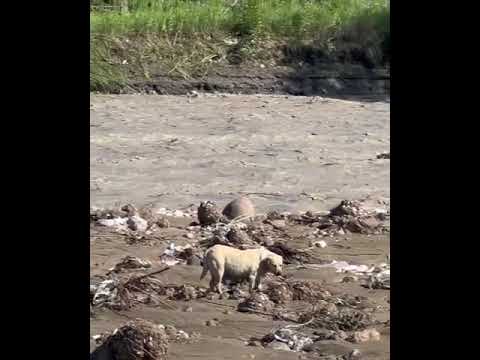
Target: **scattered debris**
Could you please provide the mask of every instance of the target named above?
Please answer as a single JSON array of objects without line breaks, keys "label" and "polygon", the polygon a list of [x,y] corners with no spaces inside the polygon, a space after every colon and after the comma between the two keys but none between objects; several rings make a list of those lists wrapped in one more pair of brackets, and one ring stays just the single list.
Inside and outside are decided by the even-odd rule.
[{"label": "scattered debris", "polygon": [[137,215],[128,218],[127,223],[128,228],[133,231],[145,232],[147,230],[148,226],[148,222],[144,219]]},{"label": "scattered debris", "polygon": [[170,342],[184,342],[191,341],[199,336],[195,334],[190,335],[182,330],[178,330],[174,327],[170,325],[157,325],[151,322],[141,319],[135,319],[116,329],[109,335],[106,334],[98,335],[97,341],[102,340],[101,344],[91,355],[91,359],[96,360],[100,360],[106,358],[116,360],[166,360]]},{"label": "scattered debris", "polygon": [[252,245],[253,243],[248,234],[238,226],[232,226],[226,235],[227,241],[228,239],[229,244],[233,244],[238,246],[245,245]]},{"label": "scattered debris", "polygon": [[293,248],[289,246],[284,243],[276,241],[272,246],[268,246],[267,249],[283,257],[284,264],[300,264],[307,263],[311,261],[311,255],[305,252],[302,252]]},{"label": "scattered debris", "polygon": [[169,299],[176,300],[180,300],[189,301],[195,299],[202,298],[207,296],[208,290],[202,287],[189,285],[182,285],[178,286],[168,287],[174,291],[169,294]]},{"label": "scattered debris", "polygon": [[194,256],[193,250],[191,245],[180,246],[176,246],[174,243],[170,243],[167,249],[163,253],[160,257],[160,262],[169,266],[175,265],[179,263],[187,263],[188,259]]},{"label": "scattered debris", "polygon": [[149,261],[141,259],[140,258],[129,255],[125,257],[111,269],[110,270],[110,271],[119,273],[125,269],[142,269],[149,268],[153,265]]},{"label": "scattered debris", "polygon": [[[266,335],[262,340],[263,346],[275,349],[288,350],[285,347],[277,343],[282,343],[287,345],[289,350],[297,351],[301,351],[307,346],[313,344],[312,338],[298,331],[293,330],[289,327],[286,327],[276,330],[271,333]],[[274,344],[271,345],[272,341]]]},{"label": "scattered debris", "polygon": [[332,307],[333,303],[328,306],[330,307],[323,307],[318,310],[304,312],[300,315],[299,320],[301,322],[312,320],[308,326],[314,328],[322,328],[335,331],[351,331],[362,330],[373,324],[373,321],[367,313],[354,309],[346,307],[340,309]]},{"label": "scattered debris", "polygon": [[111,336],[107,338],[103,344],[108,347],[113,359],[126,360],[148,359],[149,360],[166,359],[168,350],[169,338],[165,331],[164,327],[161,327],[147,321],[138,319],[134,321],[129,322],[120,328],[115,330]]},{"label": "scattered debris", "polygon": [[283,220],[287,217],[286,216],[285,214],[278,213],[280,212],[274,210],[268,213],[267,212],[266,218],[271,221],[276,220]]},{"label": "scattered debris", "polygon": [[289,219],[302,223],[313,224],[317,227],[319,236],[333,236],[337,234],[353,233],[372,234],[380,234],[389,231],[389,227],[385,223],[389,216],[389,212],[386,202],[381,200],[374,201],[368,198],[360,200],[342,200],[339,205],[330,210],[329,214],[315,214],[308,212],[300,216],[292,215]]},{"label": "scattered debris", "polygon": [[181,218],[182,217],[192,217],[192,218],[196,217],[196,210],[193,205],[192,205],[183,210],[163,208],[159,208],[154,211],[155,214],[164,216]]},{"label": "scattered debris", "polygon": [[379,159],[390,159],[390,152],[382,152],[384,153],[380,153],[376,155],[376,158]]},{"label": "scattered debris", "polygon": [[210,201],[204,201],[199,205],[197,212],[197,216],[200,224],[204,226],[211,225],[220,222],[223,218],[215,203]]},{"label": "scattered debris", "polygon": [[102,218],[98,220],[97,219],[97,224],[103,226],[114,228],[117,231],[126,231],[128,230],[128,226],[127,224],[128,218],[116,217],[118,218],[108,218],[106,219]]},{"label": "scattered debris", "polygon": [[380,333],[374,328],[370,328],[362,331],[356,331],[347,338],[348,341],[355,343],[362,343],[370,341],[379,341],[380,339]]},{"label": "scattered debris", "polygon": [[291,350],[287,343],[281,342],[282,341],[273,340],[272,342],[266,343],[264,347],[267,348],[275,350],[286,351],[291,351]]},{"label": "scattered debris", "polygon": [[274,308],[274,304],[269,298],[266,294],[259,292],[254,292],[251,296],[247,298],[243,301],[238,304],[238,311],[243,312],[271,312]]},{"label": "scattered debris", "polygon": [[115,279],[107,279],[102,282],[96,287],[94,295],[92,301],[92,305],[97,307],[104,306],[116,309],[125,307],[128,302],[125,298],[121,296],[121,289],[119,289],[120,285],[119,281]]},{"label": "scattered debris", "polygon": [[288,284],[282,283],[270,283],[268,287],[263,291],[274,303],[279,304],[285,304],[293,300],[293,292],[291,288]]},{"label": "scattered debris", "polygon": [[332,296],[331,293],[326,290],[319,284],[315,282],[309,281],[297,281],[289,284],[292,291],[293,296],[293,300],[300,300],[304,301],[313,302],[320,300],[324,300],[328,299]]},{"label": "scattered debris", "polygon": [[371,289],[385,289],[390,290],[390,264],[383,263],[373,269],[367,279],[365,286]]},{"label": "scattered debris", "polygon": [[127,217],[127,213],[119,209],[103,209],[94,207],[90,207],[90,221],[93,222],[98,222],[99,220],[106,219],[113,219],[118,218]]},{"label": "scattered debris", "polygon": [[317,336],[317,337],[316,341],[328,340],[332,340],[339,341],[345,340],[348,338],[348,334],[344,331],[340,330],[336,331],[324,329],[320,329],[313,332],[313,334]]}]

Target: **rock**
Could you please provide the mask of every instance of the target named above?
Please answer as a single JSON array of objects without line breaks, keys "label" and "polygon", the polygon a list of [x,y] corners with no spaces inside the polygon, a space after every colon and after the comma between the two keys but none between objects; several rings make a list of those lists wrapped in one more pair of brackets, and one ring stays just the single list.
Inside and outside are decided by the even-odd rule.
[{"label": "rock", "polygon": [[230,299],[235,300],[239,300],[244,299],[250,296],[249,292],[245,291],[238,287],[235,287],[232,291],[230,297]]},{"label": "rock", "polygon": [[214,224],[218,222],[222,219],[222,215],[218,209],[215,203],[209,201],[201,202],[201,203],[197,211],[197,216],[199,221],[201,225],[205,226]]},{"label": "rock", "polygon": [[261,342],[258,340],[251,340],[246,344],[249,346],[251,346],[256,347],[261,345]]},{"label": "rock", "polygon": [[358,281],[358,278],[355,276],[346,276],[342,279],[342,283],[349,283]]},{"label": "rock", "polygon": [[353,349],[348,355],[347,357],[346,355],[346,360],[353,360],[360,359],[361,355],[362,355],[359,349]]},{"label": "rock", "polygon": [[255,217],[255,208],[251,200],[246,197],[241,197],[232,201],[226,205],[222,213],[225,216],[230,220],[241,217],[251,217],[251,218]]},{"label": "rock", "polygon": [[278,341],[274,340],[266,345],[265,347],[270,349],[277,350],[287,351],[291,351],[290,347],[285,343]]},{"label": "rock", "polygon": [[362,331],[358,331],[354,332],[351,336],[346,339],[349,341],[355,343],[362,343],[370,341],[379,341],[380,339],[380,333],[374,328],[369,328],[371,329],[366,329]]},{"label": "rock", "polygon": [[170,223],[167,218],[163,217],[159,217],[156,223],[159,228],[166,228],[170,227]]},{"label": "rock", "polygon": [[214,327],[218,326],[218,322],[215,320],[209,320],[206,322],[206,326],[213,327]]},{"label": "rock", "polygon": [[390,159],[390,152],[386,152],[378,154],[376,156],[377,159]]},{"label": "rock", "polygon": [[220,296],[218,293],[217,293],[212,292],[208,293],[206,297],[208,301],[209,300],[211,301],[214,300],[219,300]]},{"label": "rock", "polygon": [[231,315],[232,313],[232,311],[228,310],[226,310],[222,313],[226,315]]},{"label": "rock", "polygon": [[192,233],[188,233],[184,235],[187,239],[192,239],[196,236]]},{"label": "rock", "polygon": [[193,308],[190,306],[186,307],[182,310],[185,312],[193,312]]}]

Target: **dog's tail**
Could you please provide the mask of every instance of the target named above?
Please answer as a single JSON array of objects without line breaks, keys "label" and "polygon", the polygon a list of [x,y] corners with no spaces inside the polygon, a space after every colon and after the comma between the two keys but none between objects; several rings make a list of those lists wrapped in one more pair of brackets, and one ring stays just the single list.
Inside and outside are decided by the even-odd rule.
[{"label": "dog's tail", "polygon": [[208,272],[207,262],[204,256],[203,263],[203,268],[202,273],[200,279],[201,280],[205,277]]}]

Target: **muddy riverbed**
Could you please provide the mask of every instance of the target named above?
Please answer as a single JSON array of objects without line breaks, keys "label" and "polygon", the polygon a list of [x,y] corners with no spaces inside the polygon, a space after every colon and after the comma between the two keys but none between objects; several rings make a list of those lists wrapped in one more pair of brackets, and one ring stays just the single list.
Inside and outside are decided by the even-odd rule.
[{"label": "muddy riverbed", "polygon": [[[383,101],[347,101],[307,97],[218,95],[214,96],[91,95],[91,205],[99,207],[116,207],[130,202],[138,206],[150,205],[154,208],[184,209],[205,200],[215,201],[221,207],[237,196],[247,194],[261,215],[274,210],[294,213],[329,210],[342,200],[369,197],[389,200],[390,160],[378,154],[389,152],[390,138],[389,127],[390,104]],[[260,223],[263,233],[297,250],[307,249],[313,260],[307,264],[286,264],[284,276],[289,281],[308,281],[316,283],[334,296],[363,298],[367,302],[381,338],[360,343],[329,340],[318,342],[314,351],[281,351],[251,343],[251,338],[261,338],[273,330],[291,322],[256,313],[237,312],[238,299],[199,299],[183,300],[164,298],[157,304],[138,304],[127,310],[96,309],[91,319],[91,336],[113,331],[131,319],[140,318],[157,324],[172,325],[190,334],[196,333],[195,341],[169,344],[168,359],[329,359],[352,358],[352,351],[357,348],[363,359],[389,359],[389,333],[390,289],[365,287],[360,276],[317,265],[341,260],[354,265],[377,266],[387,261],[389,252],[389,233],[376,234],[340,233],[322,236],[317,230],[318,224],[288,222],[279,228]],[[157,229],[153,235],[132,242],[132,236],[98,228],[92,223],[91,246],[91,277],[103,277],[127,255],[150,261],[150,269],[125,271],[142,274],[164,267],[160,257],[170,245],[199,247],[200,227],[190,227],[197,217],[168,217],[169,227]],[[179,263],[154,278],[166,285],[208,287],[208,278],[200,281],[201,265]],[[311,246],[313,241],[324,240],[325,246]],[[99,346],[92,338],[91,351]]]}]

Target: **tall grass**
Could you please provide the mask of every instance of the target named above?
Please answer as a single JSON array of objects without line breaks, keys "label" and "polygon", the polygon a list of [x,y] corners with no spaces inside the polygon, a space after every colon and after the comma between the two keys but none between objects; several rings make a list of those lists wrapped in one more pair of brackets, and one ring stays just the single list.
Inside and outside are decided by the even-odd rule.
[{"label": "tall grass", "polygon": [[304,48],[315,47],[329,56],[343,58],[345,62],[349,61],[349,53],[354,54],[361,48],[375,64],[389,57],[389,0],[128,0],[128,12],[121,11],[118,0],[91,0],[93,7],[91,14],[91,90],[109,92],[119,91],[132,83],[132,79],[150,79],[150,74],[162,73],[201,77],[217,64],[251,62],[259,61],[275,63],[280,57],[279,50],[285,43],[295,53],[301,54]]},{"label": "tall grass", "polygon": [[[311,38],[326,33],[338,32],[359,21],[368,23],[370,31],[388,32],[389,4],[389,0],[237,0],[160,0],[129,0],[129,13],[122,13],[115,11],[92,11],[91,16],[91,30],[92,34],[169,33],[180,33],[184,34],[199,33],[261,33],[273,36]],[[110,2],[96,0],[97,4]]]}]

